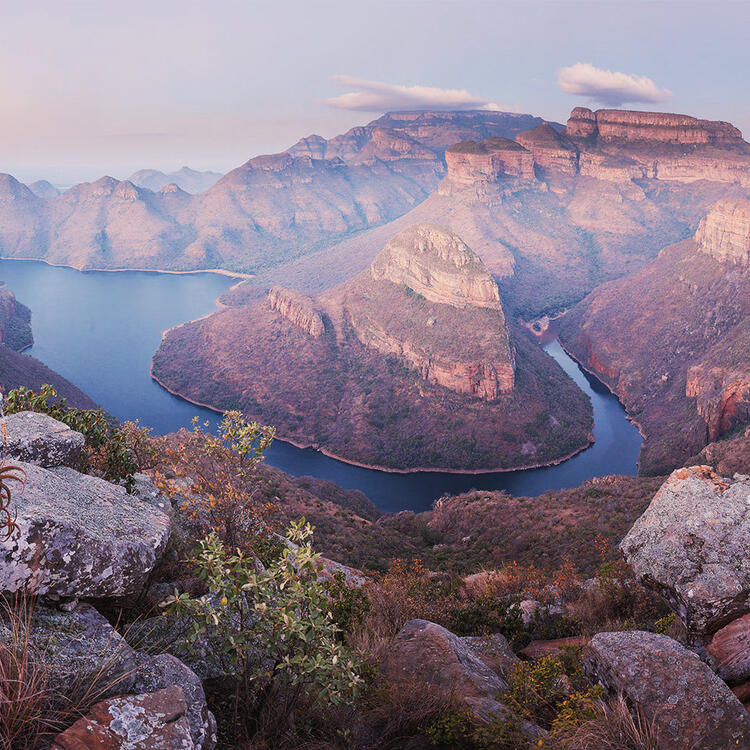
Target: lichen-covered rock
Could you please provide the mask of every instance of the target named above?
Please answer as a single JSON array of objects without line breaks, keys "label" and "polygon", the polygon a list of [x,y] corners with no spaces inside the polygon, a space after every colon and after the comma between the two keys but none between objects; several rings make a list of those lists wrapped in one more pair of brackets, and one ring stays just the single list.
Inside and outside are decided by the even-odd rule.
[{"label": "lichen-covered rock", "polygon": [[721,677],[731,685],[737,685],[750,680],[750,614],[738,618],[716,632],[706,650],[707,661]]},{"label": "lichen-covered rock", "polygon": [[190,732],[186,712],[187,708],[181,688],[176,684],[156,692],[137,695],[128,695],[99,702],[89,712],[54,740],[51,750],[190,750],[195,748]]},{"label": "lichen-covered rock", "polygon": [[19,529],[8,539],[0,541],[0,592],[28,591],[37,595],[76,598],[99,598],[129,595],[141,590],[167,542],[170,530],[170,518],[121,487],[66,467],[47,469],[19,462],[26,473],[25,488],[12,496]]},{"label": "lichen-covered rock", "polygon": [[659,747],[665,750],[724,750],[750,747],[750,715],[732,692],[695,654],[667,636],[639,631],[597,633],[587,646],[583,666],[589,676],[600,683],[612,694],[622,693],[630,705],[638,709],[658,729]]},{"label": "lichen-covered rock", "polygon": [[635,523],[619,546],[642,583],[660,593],[694,635],[710,634],[737,617],[750,612],[750,482],[740,479],[735,481],[722,479],[705,465],[675,470],[656,494],[648,508]]},{"label": "lichen-covered rock", "polygon": [[506,638],[501,633],[484,636],[472,636],[462,637],[460,640],[469,647],[474,654],[487,666],[500,677],[504,679],[508,668],[520,662],[520,660],[512,650]]},{"label": "lichen-covered rock", "polygon": [[4,418],[7,435],[7,456],[9,460],[29,462],[47,468],[62,466],[80,468],[83,461],[85,440],[83,434],[73,430],[63,423],[45,414],[27,411],[12,414]]}]

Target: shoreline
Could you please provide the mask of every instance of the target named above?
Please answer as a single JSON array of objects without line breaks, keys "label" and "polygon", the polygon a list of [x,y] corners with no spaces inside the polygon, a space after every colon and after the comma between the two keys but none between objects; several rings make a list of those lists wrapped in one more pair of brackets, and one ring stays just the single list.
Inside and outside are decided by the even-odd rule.
[{"label": "shoreline", "polygon": [[[324,448],[317,447],[311,443],[303,443],[287,437],[283,437],[277,434],[275,439],[282,441],[302,450],[311,449],[316,451],[329,458],[351,466],[392,474],[408,474],[431,473],[463,475],[468,476],[501,473],[507,473],[552,467],[559,465],[591,447],[595,443],[592,428],[586,444],[564,456],[547,462],[508,468],[469,469],[456,469],[433,467],[419,467],[404,469],[400,469],[368,464],[351,459],[343,458]],[[150,377],[161,387],[174,396],[194,405],[221,414],[226,411],[186,396],[170,388],[153,373],[153,358],[149,370]],[[181,326],[177,326],[163,331],[162,338],[170,331]]]},{"label": "shoreline", "polygon": [[145,268],[82,268],[62,263],[54,263],[43,258],[21,258],[4,256],[0,256],[0,260],[30,262],[41,262],[51,267],[68,269],[77,271],[81,273],[92,272],[122,273],[137,272],[183,275],[211,273],[240,279],[232,288],[243,281],[254,278],[255,275],[246,273],[229,271],[225,269],[168,270],[169,269]]}]

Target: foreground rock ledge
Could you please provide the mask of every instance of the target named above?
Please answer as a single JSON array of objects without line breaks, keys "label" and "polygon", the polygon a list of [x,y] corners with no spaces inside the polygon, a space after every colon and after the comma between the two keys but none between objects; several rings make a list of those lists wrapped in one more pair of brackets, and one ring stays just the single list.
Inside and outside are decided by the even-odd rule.
[{"label": "foreground rock ledge", "polygon": [[659,746],[665,750],[724,750],[750,747],[750,715],[729,688],[695,654],[667,636],[639,631],[598,633],[587,646],[583,665],[588,675],[599,682],[612,694],[623,693],[629,704],[640,710],[648,722],[653,722],[658,730]]},{"label": "foreground rock ledge", "polygon": [[23,591],[43,596],[53,595],[69,598],[102,598],[135,594],[143,588],[151,571],[166,545],[170,531],[170,521],[167,515],[127,492],[121,487],[66,467],[46,469],[31,464],[17,462],[26,473],[25,488],[15,491],[13,498],[19,529],[8,539],[0,542],[0,593]]},{"label": "foreground rock ledge", "polygon": [[734,481],[721,478],[706,465],[675,470],[658,491],[645,513],[637,520],[619,546],[643,584],[658,591],[679,616],[693,635],[709,635],[732,620],[750,611],[750,482],[743,479]]},{"label": "foreground rock ledge", "polygon": [[62,466],[80,468],[83,462],[85,438],[83,434],[73,430],[63,423],[45,414],[26,411],[10,415],[4,418],[7,436],[6,447],[8,460],[29,462],[47,468]]}]

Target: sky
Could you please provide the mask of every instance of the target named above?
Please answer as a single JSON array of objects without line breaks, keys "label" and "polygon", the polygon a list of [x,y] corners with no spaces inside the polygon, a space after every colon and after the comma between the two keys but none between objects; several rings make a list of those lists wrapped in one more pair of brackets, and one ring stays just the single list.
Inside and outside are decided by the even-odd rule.
[{"label": "sky", "polygon": [[707,2],[616,0],[579,1],[433,0],[319,0],[266,2],[249,0],[132,0],[128,2],[68,0],[0,0],[0,169],[26,182],[44,178],[63,186],[108,174],[122,179],[141,167],[171,171],[184,165],[224,172],[259,154],[280,151],[312,132],[328,137],[377,117],[384,109],[439,108],[484,108],[526,112],[564,123],[572,106],[607,106],[680,112],[704,118],[731,121],[750,138],[750,1],[718,0]]}]

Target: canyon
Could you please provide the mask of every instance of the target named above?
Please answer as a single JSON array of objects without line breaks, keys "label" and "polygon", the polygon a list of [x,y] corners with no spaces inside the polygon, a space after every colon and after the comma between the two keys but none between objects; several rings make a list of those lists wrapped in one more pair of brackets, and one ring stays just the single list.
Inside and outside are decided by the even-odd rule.
[{"label": "canyon", "polygon": [[632,275],[599,287],[563,319],[560,338],[571,353],[612,387],[641,428],[645,438],[640,467],[645,473],[659,473],[697,452],[710,440],[715,440],[750,421],[750,266],[747,253],[750,241],[750,201],[719,201],[700,223],[694,238],[663,249],[657,258]]},{"label": "canyon", "polygon": [[310,298],[292,290],[273,288],[266,299],[232,306],[167,332],[153,360],[152,375],[169,389],[189,399],[219,409],[238,406],[254,418],[275,423],[280,436],[297,444],[310,445],[349,462],[400,470],[423,468],[462,470],[506,469],[558,461],[588,445],[592,406],[558,366],[520,328],[506,319],[497,285],[476,254],[456,234],[434,224],[417,224],[399,233],[384,246],[367,271],[322,294]]}]

